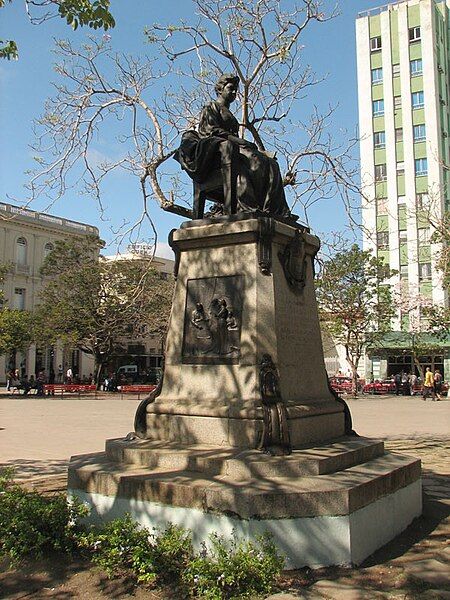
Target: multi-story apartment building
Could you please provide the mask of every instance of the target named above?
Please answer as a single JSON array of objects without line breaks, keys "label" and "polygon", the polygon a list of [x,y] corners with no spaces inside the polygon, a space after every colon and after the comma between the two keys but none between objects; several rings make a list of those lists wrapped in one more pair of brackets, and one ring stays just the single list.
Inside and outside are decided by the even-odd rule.
[{"label": "multi-story apartment building", "polygon": [[[442,305],[448,302],[447,292],[442,288],[436,268],[439,245],[430,242],[431,230],[429,217],[438,218],[449,208],[450,188],[450,95],[450,0],[401,0],[357,15],[356,23],[361,169],[363,200],[364,249],[370,249],[398,274],[385,280],[392,288],[394,294],[402,298],[393,329],[398,332],[397,340],[391,336],[392,351],[387,340],[385,352],[367,359],[366,376],[383,377],[403,369],[410,372],[414,368],[408,348],[408,339],[420,318],[420,306],[427,302]],[[424,362],[432,361],[435,366],[445,370],[446,379],[450,376],[449,348],[444,343],[434,356],[423,357]]]},{"label": "multi-story apartment building", "polygon": [[[56,240],[89,235],[99,236],[98,229],[93,226],[11,205],[0,202],[0,264],[8,265],[9,269],[3,287],[4,295],[9,307],[24,310],[33,311],[38,301],[38,297],[44,280],[40,273],[40,269],[47,254],[53,249]],[[59,365],[66,369],[70,367],[82,377],[87,376],[93,372],[93,361],[91,357],[77,350],[65,349],[59,345],[49,348],[39,348],[34,344],[24,353],[18,353],[14,356],[0,356],[0,381],[5,381],[5,371],[12,367],[18,368],[22,374],[32,375],[44,369],[48,375],[51,365],[57,374]]]}]

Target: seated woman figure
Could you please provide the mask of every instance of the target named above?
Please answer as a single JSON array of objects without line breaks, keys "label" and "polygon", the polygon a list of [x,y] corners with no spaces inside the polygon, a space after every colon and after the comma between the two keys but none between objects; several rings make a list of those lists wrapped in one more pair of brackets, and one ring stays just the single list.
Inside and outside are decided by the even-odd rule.
[{"label": "seated woman figure", "polygon": [[194,181],[201,183],[205,181],[213,169],[220,167],[220,146],[226,140],[235,146],[238,156],[236,161],[237,179],[236,191],[238,211],[253,212],[262,212],[269,215],[292,219],[285,197],[283,183],[278,163],[275,159],[258,150],[255,144],[239,137],[239,123],[229,109],[237,94],[239,79],[233,75],[222,75],[217,82],[215,88],[218,97],[203,107],[199,120],[198,131],[191,130],[184,133],[180,147],[174,157]]}]

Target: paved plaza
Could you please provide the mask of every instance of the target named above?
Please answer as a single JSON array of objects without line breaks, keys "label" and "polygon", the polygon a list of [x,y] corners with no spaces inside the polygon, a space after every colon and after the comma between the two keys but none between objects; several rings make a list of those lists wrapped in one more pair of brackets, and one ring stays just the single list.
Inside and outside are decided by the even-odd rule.
[{"label": "paved plaza", "polygon": [[[125,436],[133,427],[134,415],[139,399],[117,394],[99,394],[97,398],[92,397],[72,398],[23,396],[15,394],[10,396],[4,395],[0,397],[0,464],[15,466],[18,477],[63,473],[71,455],[103,451],[105,439]],[[450,400],[446,399],[440,402],[422,401],[420,397],[388,396],[384,397],[364,396],[356,400],[347,400],[352,414],[354,429],[362,436],[393,440],[431,438],[450,438]]]},{"label": "paved plaza", "polygon": [[[272,597],[277,600],[311,599],[354,600],[387,598],[432,600],[450,598],[450,400],[423,402],[420,397],[390,397],[365,397],[348,401],[353,417],[354,429],[362,436],[384,438],[387,450],[421,457],[423,468],[424,498],[424,514],[396,539],[378,551],[358,568],[346,569],[335,567],[313,571],[303,570],[287,574],[283,582],[283,592]],[[133,427],[133,418],[139,399],[101,393],[97,398],[41,398],[3,395],[0,399],[0,464],[16,467],[17,477],[42,490],[64,490],[66,466],[71,455],[103,450],[105,438],[125,436]],[[77,592],[81,573],[61,584],[70,597],[80,597]],[[162,597],[138,591],[133,597],[154,599]],[[26,597],[62,597],[41,591]],[[95,576],[88,572],[83,575],[85,582]],[[22,597],[20,593],[4,596],[12,599]],[[55,580],[55,594],[62,589]],[[132,598],[127,593],[113,597]],[[109,597],[100,592],[95,598]]]}]

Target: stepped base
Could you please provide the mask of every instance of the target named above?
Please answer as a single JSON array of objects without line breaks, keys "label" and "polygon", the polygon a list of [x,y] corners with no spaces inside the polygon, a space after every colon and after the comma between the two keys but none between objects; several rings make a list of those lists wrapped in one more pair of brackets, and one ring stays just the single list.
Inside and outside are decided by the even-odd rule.
[{"label": "stepped base", "polygon": [[286,554],[288,568],[342,564],[357,564],[404,529],[421,511],[420,461],[409,457],[384,453],[383,442],[361,438],[343,438],[314,448],[294,451],[289,457],[272,457],[253,450],[240,451],[235,448],[216,448],[209,446],[185,446],[161,444],[145,440],[108,440],[105,453],[72,457],[69,469],[69,493],[89,503],[92,509],[91,519],[108,520],[128,512],[146,527],[163,526],[169,521],[192,529],[195,544],[200,544],[214,531],[228,537],[234,529],[240,537],[253,538],[267,530],[271,532],[279,549]]}]

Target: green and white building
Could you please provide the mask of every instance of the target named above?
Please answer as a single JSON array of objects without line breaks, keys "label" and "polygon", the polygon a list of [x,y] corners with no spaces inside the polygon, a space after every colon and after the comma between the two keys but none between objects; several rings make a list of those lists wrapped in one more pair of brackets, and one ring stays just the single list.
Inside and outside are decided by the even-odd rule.
[{"label": "green and white building", "polygon": [[[384,258],[386,265],[399,273],[386,281],[396,294],[408,295],[411,307],[422,298],[440,305],[448,302],[448,293],[442,288],[436,269],[438,246],[430,242],[429,212],[436,218],[450,208],[450,94],[450,0],[402,0],[359,14],[356,23],[361,169],[363,204],[364,247]],[[421,318],[411,310],[399,310],[393,329],[398,332],[397,340],[386,343],[385,351],[367,359],[366,376],[384,377],[403,369],[411,372],[412,366],[408,345],[413,327],[411,319]],[[445,370],[445,379],[450,379],[449,346],[444,344],[430,356],[424,356],[422,361]]]}]

